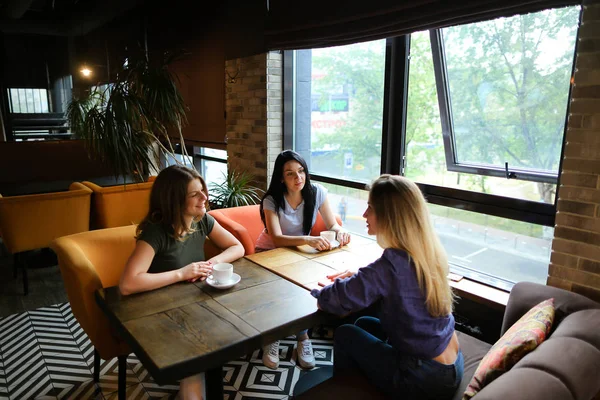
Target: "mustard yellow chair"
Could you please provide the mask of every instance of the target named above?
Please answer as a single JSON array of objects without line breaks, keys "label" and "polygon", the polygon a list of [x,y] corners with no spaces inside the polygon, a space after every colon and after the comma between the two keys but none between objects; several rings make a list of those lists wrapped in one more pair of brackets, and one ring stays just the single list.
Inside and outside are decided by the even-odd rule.
[{"label": "mustard yellow chair", "polygon": [[29,195],[4,197],[0,197],[0,228],[5,246],[10,253],[14,255],[15,263],[15,278],[20,265],[22,267],[24,291],[28,295],[27,262],[24,253],[36,249],[47,248],[52,240],[59,237],[89,230],[90,206],[92,191],[80,183],[74,182],[70,186],[68,191]]},{"label": "mustard yellow chair", "polygon": [[81,182],[86,186],[90,188],[93,192],[92,198],[91,221],[90,220],[91,229],[98,229],[109,228],[128,225],[137,224],[145,217],[149,209],[150,192],[152,188],[155,177],[151,177],[148,182],[121,185],[106,187],[102,187],[87,181]]},{"label": "mustard yellow chair", "polygon": [[[125,394],[126,357],[131,351],[129,347],[120,337],[96,302],[95,297],[96,290],[117,285],[126,263],[135,247],[135,233],[137,224],[113,228],[94,230],[58,238],[51,243],[50,247],[57,255],[60,269],[73,314],[94,346],[94,381],[99,382],[100,359],[109,360],[118,356],[119,374],[119,398]],[[207,240],[205,250],[207,258],[221,252],[214,244]]]}]

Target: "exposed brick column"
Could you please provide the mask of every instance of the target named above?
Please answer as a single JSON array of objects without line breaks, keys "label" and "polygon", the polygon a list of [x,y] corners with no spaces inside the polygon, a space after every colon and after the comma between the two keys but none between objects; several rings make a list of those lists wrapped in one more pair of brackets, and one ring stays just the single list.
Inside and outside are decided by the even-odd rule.
[{"label": "exposed brick column", "polygon": [[277,156],[282,150],[283,138],[283,55],[279,52],[269,52],[267,55],[267,178],[267,184],[269,184],[272,175],[274,163]]},{"label": "exposed brick column", "polygon": [[258,187],[265,189],[270,176],[274,159],[281,149],[282,136],[282,57],[278,52],[271,52],[245,58],[226,61],[225,68],[226,102],[225,107],[226,117],[228,165],[229,170],[246,171],[254,175]]},{"label": "exposed brick column", "polygon": [[558,191],[558,204],[555,229],[548,280],[548,285],[564,288],[587,296],[600,302],[600,1],[596,0],[588,2],[584,5],[576,58],[576,69],[572,93],[560,187]]}]

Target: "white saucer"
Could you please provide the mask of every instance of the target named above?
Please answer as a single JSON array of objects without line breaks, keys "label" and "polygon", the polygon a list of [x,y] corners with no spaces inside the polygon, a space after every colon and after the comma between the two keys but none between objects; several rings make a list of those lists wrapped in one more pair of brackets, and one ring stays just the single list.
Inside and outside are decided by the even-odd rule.
[{"label": "white saucer", "polygon": [[218,289],[227,289],[232,287],[241,281],[241,276],[235,273],[232,273],[232,276],[230,281],[226,283],[215,283],[214,278],[210,277],[206,279],[206,283],[211,286]]}]

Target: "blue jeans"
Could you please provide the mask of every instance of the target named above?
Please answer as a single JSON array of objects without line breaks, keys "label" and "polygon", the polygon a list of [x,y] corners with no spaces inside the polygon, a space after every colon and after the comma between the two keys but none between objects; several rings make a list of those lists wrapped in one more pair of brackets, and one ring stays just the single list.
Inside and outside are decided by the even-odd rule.
[{"label": "blue jeans", "polygon": [[403,354],[399,352],[386,342],[387,336],[383,330],[379,319],[372,317],[361,317],[352,325],[342,325],[336,329],[334,337],[334,374],[344,374],[358,371],[365,375],[370,382],[380,390],[393,398],[412,399],[448,399],[452,398],[462,379],[464,364],[463,354],[460,350],[456,361],[451,365],[446,365],[433,360],[426,360]]}]

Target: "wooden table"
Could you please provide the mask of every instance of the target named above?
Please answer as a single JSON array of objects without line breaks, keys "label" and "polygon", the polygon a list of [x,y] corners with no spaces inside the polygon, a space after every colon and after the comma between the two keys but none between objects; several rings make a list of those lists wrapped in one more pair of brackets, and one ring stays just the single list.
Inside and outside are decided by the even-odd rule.
[{"label": "wooden table", "polygon": [[379,258],[383,251],[374,241],[355,234],[348,245],[332,250],[320,252],[307,246],[303,246],[296,248],[281,248],[246,256],[247,259],[292,282],[307,289],[320,288],[318,282],[325,281],[327,275],[348,270],[356,272],[361,267],[365,266]]},{"label": "wooden table", "polygon": [[204,282],[175,284],[164,288],[128,296],[121,296],[117,286],[96,291],[96,299],[101,309],[105,312],[157,383],[166,384],[206,370],[207,396],[208,400],[223,399],[221,365],[249,353],[262,346],[306,328],[325,322],[331,317],[317,310],[316,301],[306,290],[276,275],[246,259],[234,262],[234,272],[242,277],[240,283],[227,290],[214,289]]}]

